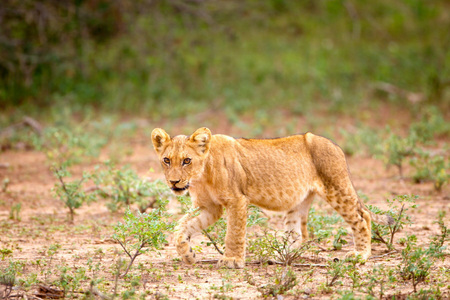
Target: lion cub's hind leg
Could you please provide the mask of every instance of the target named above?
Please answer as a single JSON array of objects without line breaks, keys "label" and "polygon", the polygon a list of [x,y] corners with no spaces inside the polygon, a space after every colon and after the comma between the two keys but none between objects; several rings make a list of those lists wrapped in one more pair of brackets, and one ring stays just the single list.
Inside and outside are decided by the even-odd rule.
[{"label": "lion cub's hind leg", "polygon": [[301,243],[306,241],[309,237],[307,228],[309,209],[310,211],[311,204],[314,198],[314,194],[310,192],[301,203],[294,208],[286,212],[285,217],[285,230],[289,235],[290,233],[296,246],[300,246]]},{"label": "lion cub's hind leg", "polygon": [[183,261],[189,264],[196,263],[195,254],[189,244],[190,239],[193,234],[205,229],[209,226],[216,222],[221,216],[223,212],[223,208],[218,205],[212,205],[208,207],[200,209],[200,214],[194,217],[188,214],[182,217],[179,224],[175,230],[175,245],[178,253],[181,257]]},{"label": "lion cub's hind leg", "polygon": [[357,195],[353,188],[342,189],[328,188],[326,199],[331,205],[344,219],[350,226],[352,230],[355,247],[355,250],[347,253],[346,257],[360,255],[365,260],[369,258],[371,254],[371,220],[370,213],[363,208]]}]

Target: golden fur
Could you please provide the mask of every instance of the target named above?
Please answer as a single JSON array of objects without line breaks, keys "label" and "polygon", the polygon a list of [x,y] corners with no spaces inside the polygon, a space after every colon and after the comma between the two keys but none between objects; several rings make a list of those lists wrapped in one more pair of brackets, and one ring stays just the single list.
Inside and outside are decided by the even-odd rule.
[{"label": "golden fur", "polygon": [[157,128],[152,131],[152,141],[163,167],[167,183],[175,195],[181,195],[189,191],[194,206],[200,209],[199,215],[192,217],[186,215],[180,221],[175,234],[176,249],[186,263],[195,263],[195,255],[189,245],[190,236],[214,223],[220,218],[225,206],[227,213],[227,232],[225,242],[225,252],[218,264],[231,268],[240,268],[244,267],[247,209],[250,203],[269,210],[286,212],[285,218],[286,230],[295,232],[304,239],[308,238],[307,223],[308,213],[314,196],[318,196],[326,200],[344,219],[351,226],[354,236],[355,250],[349,254],[360,255],[366,260],[371,254],[371,220],[386,224],[392,221],[388,217],[373,215],[359,199],[350,179],[345,157],[341,149],[328,139],[309,133],[274,139],[237,139],[224,135],[212,135],[208,128],[200,128],[190,136],[179,135],[172,138],[162,129]]}]

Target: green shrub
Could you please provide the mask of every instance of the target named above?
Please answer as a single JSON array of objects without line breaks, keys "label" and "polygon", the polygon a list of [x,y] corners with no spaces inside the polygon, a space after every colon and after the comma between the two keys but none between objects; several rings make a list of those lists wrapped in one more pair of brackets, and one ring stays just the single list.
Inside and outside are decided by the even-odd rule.
[{"label": "green shrub", "polygon": [[438,221],[437,222],[441,230],[441,233],[431,238],[431,242],[427,248],[417,245],[417,237],[414,235],[408,235],[403,241],[405,248],[401,251],[402,260],[398,268],[399,273],[404,280],[411,280],[415,294],[416,293],[418,284],[425,281],[429,277],[432,267],[438,259],[444,259],[445,257],[444,251],[446,248],[444,245],[445,241],[449,239],[450,231],[444,223],[445,213],[440,212]]},{"label": "green shrub", "polygon": [[405,213],[411,208],[416,208],[415,201],[419,196],[414,196],[402,195],[396,197],[391,200],[387,199],[389,210],[382,210],[374,206],[368,205],[368,208],[375,214],[386,215],[390,216],[394,219],[394,223],[390,225],[382,225],[372,222],[372,241],[378,243],[384,243],[389,250],[394,250],[394,238],[395,234],[401,230],[405,226],[409,226],[412,222],[410,216]]},{"label": "green shrub", "polygon": [[130,259],[130,262],[123,276],[127,274],[136,257],[148,251],[154,251],[162,248],[167,242],[167,233],[173,230],[174,224],[169,220],[169,216],[166,211],[167,200],[159,200],[159,208],[155,209],[148,213],[135,212],[136,214],[132,213],[129,207],[125,212],[124,221],[123,223],[119,222],[114,228],[114,232],[113,237],[120,245]]},{"label": "green shrub", "polygon": [[379,145],[380,153],[377,157],[382,159],[386,166],[396,166],[399,172],[400,177],[403,178],[403,165],[406,159],[407,158],[413,156],[417,147],[416,143],[418,142],[416,135],[410,135],[405,138],[403,138],[393,133],[389,127],[385,131],[389,132],[386,138],[381,141],[383,142]]},{"label": "green shrub", "polygon": [[92,175],[92,179],[98,189],[98,193],[101,197],[112,200],[106,206],[112,211],[117,211],[119,208],[128,206],[135,203],[139,205],[140,211],[143,212],[154,204],[160,201],[164,198],[170,198],[171,194],[166,185],[160,180],[151,181],[143,179],[132,169],[128,165],[121,168],[116,168],[112,162],[109,161],[104,164],[104,168],[98,165]]},{"label": "green shrub", "polygon": [[416,156],[410,159],[410,164],[414,167],[415,171],[413,175],[413,180],[418,183],[425,181],[433,181],[435,190],[440,192],[443,186],[449,182],[450,178],[450,163],[449,158],[438,154],[433,155],[430,151],[421,150],[418,151]]},{"label": "green shrub", "polygon": [[68,167],[80,163],[90,157],[95,157],[99,156],[101,148],[106,144],[107,139],[99,134],[93,132],[89,132],[84,126],[78,126],[70,127],[62,126],[60,127],[49,127],[44,130],[42,137],[35,140],[35,145],[37,149],[44,152],[51,167],[58,169],[61,167]]},{"label": "green shrub", "polygon": [[342,217],[334,211],[331,215],[324,215],[316,211],[314,207],[312,207],[309,212],[308,225],[308,230],[311,234],[313,238],[319,242],[326,240],[333,235],[334,225],[338,223],[343,221]]},{"label": "green shrub", "polygon": [[264,298],[272,296],[273,297],[277,297],[278,295],[282,295],[296,286],[298,282],[297,277],[294,271],[290,268],[285,267],[283,268],[277,268],[275,271],[275,278],[273,279],[274,283],[271,283],[258,288],[258,290]]},{"label": "green shrub", "polygon": [[54,176],[55,175],[59,181],[54,184],[53,190],[57,198],[69,209],[69,213],[70,221],[73,222],[74,220],[75,210],[81,207],[85,203],[90,203],[96,200],[96,197],[95,193],[87,193],[84,191],[83,184],[86,180],[90,179],[90,174],[84,173],[81,179],[72,181],[67,181],[67,178],[71,176],[70,172],[64,167],[63,167],[53,169]]}]

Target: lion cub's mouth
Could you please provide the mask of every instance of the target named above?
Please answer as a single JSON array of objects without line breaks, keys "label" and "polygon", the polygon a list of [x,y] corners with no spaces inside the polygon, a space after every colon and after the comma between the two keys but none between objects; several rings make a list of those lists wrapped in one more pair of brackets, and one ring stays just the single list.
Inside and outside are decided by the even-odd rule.
[{"label": "lion cub's mouth", "polygon": [[185,187],[181,188],[175,187],[177,186],[172,186],[171,189],[172,191],[177,192],[181,192],[187,190],[189,188],[189,184],[188,183]]}]

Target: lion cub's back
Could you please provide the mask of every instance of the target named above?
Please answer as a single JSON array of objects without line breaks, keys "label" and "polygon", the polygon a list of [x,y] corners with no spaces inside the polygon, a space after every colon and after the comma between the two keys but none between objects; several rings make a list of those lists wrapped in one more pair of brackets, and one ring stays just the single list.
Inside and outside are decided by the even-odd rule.
[{"label": "lion cub's back", "polygon": [[270,139],[238,139],[240,155],[240,165],[244,168],[248,183],[246,195],[250,195],[251,200],[254,204],[274,210],[286,209],[286,206],[291,206],[315,187],[318,179],[317,174],[308,144],[309,135],[314,136],[309,133],[304,135],[296,135],[282,138]]}]

